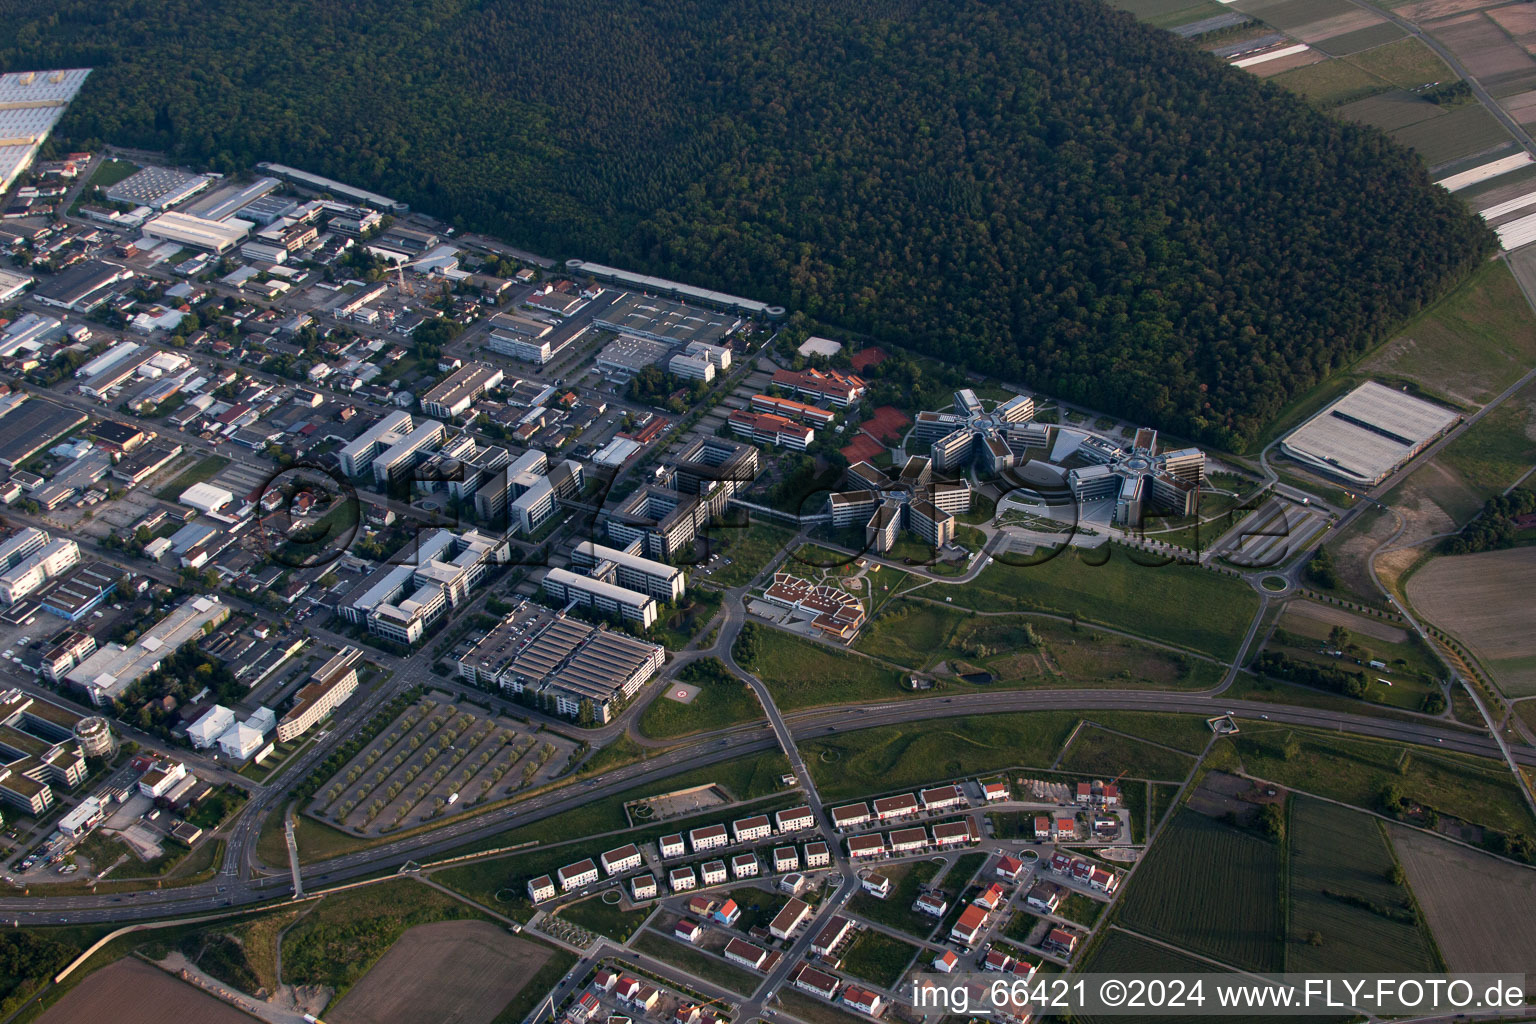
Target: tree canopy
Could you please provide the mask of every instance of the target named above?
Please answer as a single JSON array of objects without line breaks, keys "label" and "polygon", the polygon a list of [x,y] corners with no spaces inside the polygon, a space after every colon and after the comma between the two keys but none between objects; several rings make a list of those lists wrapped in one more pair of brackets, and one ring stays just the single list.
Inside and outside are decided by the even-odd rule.
[{"label": "tree canopy", "polygon": [[91,66],[97,69],[60,127],[65,137],[152,148],[228,171],[273,159],[379,190],[452,221],[555,255],[599,259],[783,304],[828,322],[1228,448],[1251,444],[1284,406],[1453,285],[1494,248],[1491,231],[1430,180],[1416,157],[1373,128],[1331,121],[1294,97],[1096,0],[637,0],[619,5],[560,0],[352,0],[323,4],[284,0],[0,0],[0,67]]}]

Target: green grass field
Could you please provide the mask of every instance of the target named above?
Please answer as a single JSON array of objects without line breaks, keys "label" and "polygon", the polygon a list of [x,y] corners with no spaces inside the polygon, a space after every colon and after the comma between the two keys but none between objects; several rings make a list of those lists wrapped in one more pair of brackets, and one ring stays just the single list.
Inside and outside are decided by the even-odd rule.
[{"label": "green grass field", "polygon": [[1074,711],[961,717],[862,730],[802,742],[798,745],[823,797],[838,799],[931,783],[936,780],[992,771],[1013,765],[1048,767],[1078,718]]},{"label": "green grass field", "polygon": [[774,629],[760,630],[761,651],[753,668],[768,686],[779,709],[785,711],[828,705],[892,699],[901,696],[902,673],[867,659],[839,652],[819,643]]},{"label": "green grass field", "polygon": [[848,906],[851,911],[877,923],[925,938],[934,924],[934,918],[914,911],[912,907],[921,887],[930,883],[937,874],[941,865],[931,861],[915,861],[886,866],[878,869],[891,880],[891,892],[882,900],[861,889],[850,901]]},{"label": "green grass field", "polygon": [[631,944],[635,950],[678,967],[687,972],[721,987],[744,996],[752,993],[762,981],[761,977],[647,929],[641,932]]},{"label": "green grass field", "polygon": [[197,483],[206,481],[212,478],[230,463],[230,459],[224,456],[213,455],[204,458],[180,474],[172,481],[158,490],[155,495],[160,499],[173,502],[187,489]]},{"label": "green grass field", "polygon": [[1429,933],[1417,913],[1408,890],[1389,880],[1395,860],[1376,820],[1356,811],[1299,796],[1292,801],[1289,828],[1289,929],[1286,968],[1291,971],[1380,973],[1443,970]]},{"label": "green grass field", "polygon": [[887,989],[893,988],[898,984],[908,965],[918,953],[919,948],[878,931],[868,929],[861,932],[850,945],[843,959],[843,969],[850,974]]},{"label": "green grass field", "polygon": [[1180,812],[1151,849],[1126,894],[1122,916],[1126,927],[1238,967],[1259,970],[1277,970],[1282,962],[1280,888],[1281,851],[1275,844],[1221,824],[1187,809]]},{"label": "green grass field", "polygon": [[669,697],[667,693],[678,688],[674,685],[656,696],[646,708],[639,719],[639,732],[648,737],[658,739],[682,736],[694,732],[715,730],[764,718],[762,706],[749,686],[733,676],[729,678],[697,670],[690,672],[691,665],[679,677],[682,682],[698,686],[699,691],[690,703],[684,704]]},{"label": "green grass field", "polygon": [[[1231,740],[1249,774],[1309,793],[1369,809],[1378,809],[1380,795],[1386,786],[1396,786],[1406,798],[1442,813],[1508,832],[1536,835],[1536,827],[1506,766],[1496,761],[1432,749],[1246,721],[1241,734]],[[1284,757],[1285,735],[1294,733],[1300,749],[1295,757]]]},{"label": "green grass field", "polygon": [[1412,89],[1433,81],[1448,82],[1456,80],[1455,74],[1426,44],[1412,37],[1406,37],[1349,55],[1348,62],[1368,73],[1400,88]]},{"label": "green grass field", "polygon": [[603,935],[623,943],[644,923],[649,914],[649,909],[622,910],[618,903],[606,903],[598,896],[562,907],[558,912],[558,916],[597,934]]},{"label": "green grass field", "polygon": [[1508,133],[1479,103],[1460,106],[1443,117],[1433,118],[1390,133],[1398,143],[1416,149],[1431,168],[1507,143],[1511,139]]},{"label": "green grass field", "polygon": [[[718,552],[722,557],[708,575],[700,574],[697,578],[728,588],[746,584],[771,561],[774,556],[794,538],[795,531],[787,527],[759,520],[743,528],[731,526],[716,526],[709,529],[708,538],[711,553]],[[729,566],[723,563],[730,558]]]},{"label": "green grass field", "polygon": [[1059,766],[1063,770],[1103,776],[1115,776],[1123,773],[1131,776],[1165,781],[1182,782],[1196,762],[1194,757],[1085,725],[1072,740]]},{"label": "green grass field", "polygon": [[1484,500],[1502,492],[1528,471],[1536,460],[1536,443],[1531,438],[1531,425],[1536,416],[1536,383],[1526,387],[1489,413],[1444,448],[1433,461],[1454,470],[1478,499]]},{"label": "green grass field", "polygon": [[[918,596],[897,598],[861,632],[854,649],[919,670],[934,672],[947,665],[945,686],[963,693],[1003,688],[1058,687],[1201,689],[1217,685],[1223,671],[1214,663],[1085,626],[1075,628],[1052,618],[1024,615],[980,615]],[[991,683],[971,683],[959,677],[980,669],[992,675]]]},{"label": "green grass field", "polygon": [[1184,565],[1146,566],[1135,564],[1124,549],[1112,545],[1085,558],[1070,550],[1037,565],[1010,565],[996,562],[968,584],[944,588],[944,597],[952,597],[955,604],[985,610],[1043,611],[1069,615],[1224,659],[1232,658],[1259,604],[1253,589],[1235,578]]}]

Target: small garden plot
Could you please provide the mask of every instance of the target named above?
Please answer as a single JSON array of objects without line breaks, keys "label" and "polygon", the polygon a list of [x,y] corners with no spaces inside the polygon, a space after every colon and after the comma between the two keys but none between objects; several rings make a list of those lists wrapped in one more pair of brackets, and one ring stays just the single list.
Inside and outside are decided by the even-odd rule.
[{"label": "small garden plot", "polygon": [[865,929],[852,942],[843,958],[843,970],[880,987],[888,989],[894,988],[900,981],[908,966],[919,953],[919,948],[877,930]]}]

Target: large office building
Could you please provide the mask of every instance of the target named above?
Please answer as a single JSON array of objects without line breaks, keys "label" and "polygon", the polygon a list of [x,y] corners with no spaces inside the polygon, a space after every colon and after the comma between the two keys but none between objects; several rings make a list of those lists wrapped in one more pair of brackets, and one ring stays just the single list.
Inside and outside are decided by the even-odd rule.
[{"label": "large office building", "polygon": [[551,568],[547,573],[542,584],[545,591],[557,600],[566,601],[639,623],[642,628],[649,628],[656,620],[658,612],[656,599],[648,593],[631,589],[612,582],[583,575],[560,568]]},{"label": "large office building", "polygon": [[447,435],[446,428],[438,420],[427,420],[418,424],[407,411],[394,411],[386,414],[356,438],[342,448],[338,456],[342,470],[349,476],[358,476],[371,469],[376,483],[385,484],[412,469],[428,447],[442,442]]},{"label": "large office building", "polygon": [[51,538],[47,532],[34,527],[25,527],[0,544],[0,597],[0,602],[10,605],[34,592],[49,579],[58,576],[77,564],[81,558],[78,544],[71,538]]},{"label": "large office building", "polygon": [[[35,816],[45,813],[55,802],[54,787],[75,788],[86,779],[88,771],[80,738],[82,715],[14,688],[0,694],[0,801],[24,813]],[[110,748],[110,729],[107,725],[105,738]]]},{"label": "large office building", "polygon": [[864,525],[866,546],[877,553],[889,553],[904,529],[934,548],[943,548],[954,541],[955,516],[969,512],[974,494],[965,480],[945,481],[935,479],[932,459],[911,455],[901,466],[885,470],[865,461],[851,465],[845,473],[851,489],[828,495],[826,507],[835,528]]},{"label": "large office building", "polygon": [[54,70],[13,72],[0,75],[0,193],[6,192],[31,165],[43,143],[83,84],[91,69],[62,69]]},{"label": "large office building", "polygon": [[231,612],[216,596],[202,596],[187,599],[127,646],[109,642],[66,673],[65,681],[82,692],[94,705],[103,706],[118,698],[130,685],[154,670],[180,647],[225,621]]},{"label": "large office building", "polygon": [[641,553],[650,558],[664,560],[675,558],[682,551],[691,549],[695,539],[708,523],[711,515],[709,502],[700,496],[657,485],[644,485],[604,512],[604,525],[609,538],[619,547],[627,549],[638,539]]},{"label": "large office building", "polygon": [[749,444],[713,436],[706,436],[686,443],[672,458],[673,487],[680,493],[697,496],[711,505],[710,515],[721,516],[728,499],[755,481],[759,471],[759,453],[757,448]]},{"label": "large office building", "polygon": [[798,423],[777,414],[734,409],[729,415],[728,422],[733,432],[758,444],[770,444],[803,452],[814,441],[815,435],[813,428],[802,423]]},{"label": "large office building", "polygon": [[422,410],[428,415],[441,419],[456,419],[470,409],[474,402],[488,391],[500,385],[504,377],[504,371],[483,363],[472,362],[453,372],[447,379],[427,392],[421,399]]},{"label": "large office building", "polygon": [[476,686],[541,697],[552,702],[560,714],[575,718],[587,707],[598,724],[604,723],[658,671],[666,659],[663,647],[584,623],[528,604],[512,613],[458,661],[458,674]]},{"label": "large office building", "polygon": [[338,606],[338,612],[346,621],[365,626],[370,633],[403,645],[413,645],[453,608],[462,605],[495,564],[505,563],[510,556],[507,542],[473,530],[460,534],[439,530],[419,540],[413,564],[394,565],[369,582],[361,595]]},{"label": "large office building", "polygon": [[556,350],[551,336],[555,329],[552,324],[514,313],[495,313],[490,319],[487,346],[492,352],[541,365],[549,361]]},{"label": "large office building", "polygon": [[1309,469],[1334,477],[1360,488],[1375,486],[1458,421],[1457,412],[1369,380],[1333,403],[1287,436],[1280,444],[1283,452]]},{"label": "large office building", "polygon": [[678,600],[685,593],[686,575],[682,569],[627,551],[588,541],[580,541],[572,551],[572,564],[598,579],[608,580],[628,589],[647,593],[661,601],[670,602]]},{"label": "large office building", "polygon": [[362,658],[362,650],[351,646],[345,646],[313,673],[307,683],[296,693],[294,705],[276,725],[276,737],[279,742],[285,742],[301,735],[340,705],[355,691],[358,680],[357,668]]}]

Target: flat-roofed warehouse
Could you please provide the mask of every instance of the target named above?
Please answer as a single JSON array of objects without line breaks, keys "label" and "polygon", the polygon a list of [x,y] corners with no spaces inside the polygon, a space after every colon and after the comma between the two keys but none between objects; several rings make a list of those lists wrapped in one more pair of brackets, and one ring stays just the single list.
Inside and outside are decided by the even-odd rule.
[{"label": "flat-roofed warehouse", "polygon": [[0,417],[0,466],[13,470],[50,445],[54,440],[84,424],[88,418],[84,413],[43,399],[32,398],[12,407],[9,412]]},{"label": "flat-roofed warehouse", "polygon": [[1328,406],[1286,437],[1280,445],[1284,453],[1307,467],[1365,488],[1376,484],[1414,456],[1458,420],[1457,412],[1369,380]]},{"label": "flat-roofed warehouse", "polygon": [[241,242],[249,233],[253,223],[232,217],[222,221],[216,221],[175,212],[164,212],[144,225],[143,234],[150,238],[173,242],[185,246],[207,250],[219,254],[225,253]]},{"label": "flat-roofed warehouse", "polygon": [[109,200],[132,205],[148,206],[156,210],[163,210],[187,199],[208,187],[214,179],[201,175],[196,175],[170,168],[152,167],[143,168],[108,188],[106,195]]},{"label": "flat-roofed warehouse", "polygon": [[593,319],[598,327],[675,346],[696,342],[719,345],[743,324],[738,316],[634,293],[627,293]]},{"label": "flat-roofed warehouse", "polygon": [[19,71],[0,75],[0,193],[4,193],[31,164],[49,133],[90,74],[90,69],[61,69],[38,71]]}]

